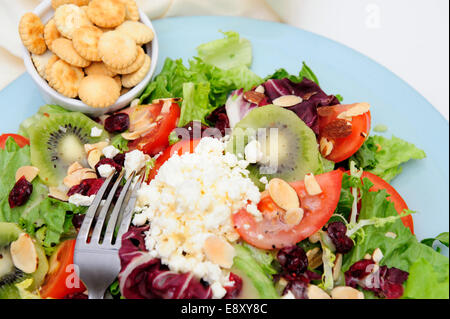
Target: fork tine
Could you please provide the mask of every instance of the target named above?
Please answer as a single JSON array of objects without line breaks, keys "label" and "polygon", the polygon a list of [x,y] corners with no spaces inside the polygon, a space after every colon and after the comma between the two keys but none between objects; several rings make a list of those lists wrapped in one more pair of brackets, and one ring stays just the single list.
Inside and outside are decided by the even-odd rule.
[{"label": "fork tine", "polygon": [[128,231],[129,227],[133,214],[135,206],[136,200],[137,202],[137,192],[142,184],[145,177],[144,173],[139,179],[139,181],[134,186],[129,200],[123,212],[121,224],[117,234],[117,237],[114,246],[119,247],[120,247],[121,243],[122,236]]},{"label": "fork tine", "polygon": [[96,221],[95,225],[90,242],[91,243],[99,243],[101,234],[106,217],[109,210],[114,197],[116,191],[121,181],[124,174],[125,169],[122,169],[121,173],[120,173],[115,182],[109,193],[105,204],[102,208]]},{"label": "fork tine", "polygon": [[112,212],[110,215],[110,217],[104,237],[103,243],[108,243],[108,244],[112,243],[112,240],[116,224],[117,224],[118,217],[122,207],[123,202],[127,194],[136,172],[133,172],[126,183],[121,192]]},{"label": "fork tine", "polygon": [[114,174],[111,174],[105,181],[99,190],[93,202],[87,211],[83,222],[77,237],[77,243],[86,243],[91,225],[104,194],[111,181],[113,178]]}]

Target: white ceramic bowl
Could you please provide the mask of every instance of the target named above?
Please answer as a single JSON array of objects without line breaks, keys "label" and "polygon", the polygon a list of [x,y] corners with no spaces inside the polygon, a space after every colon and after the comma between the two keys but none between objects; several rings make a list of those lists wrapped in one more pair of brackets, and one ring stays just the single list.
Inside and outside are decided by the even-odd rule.
[{"label": "white ceramic bowl", "polygon": [[[144,79],[140,83],[125,94],[119,97],[115,104],[106,108],[94,108],[87,105],[80,100],[66,97],[50,87],[46,80],[39,75],[32,61],[30,52],[22,44],[23,50],[23,58],[26,69],[38,87],[46,103],[59,105],[69,110],[82,112],[93,116],[97,116],[118,110],[130,104],[132,100],[138,97],[143,91],[151,79],[155,71],[157,63],[159,50],[157,34],[150,20],[143,11],[139,10],[140,16],[140,21],[151,28],[155,35],[153,41],[146,45],[146,52],[151,58],[151,65],[150,70]],[[40,5],[35,8],[34,13],[39,16],[44,24],[52,18],[54,14],[54,10],[51,6],[51,0],[44,0]]]}]

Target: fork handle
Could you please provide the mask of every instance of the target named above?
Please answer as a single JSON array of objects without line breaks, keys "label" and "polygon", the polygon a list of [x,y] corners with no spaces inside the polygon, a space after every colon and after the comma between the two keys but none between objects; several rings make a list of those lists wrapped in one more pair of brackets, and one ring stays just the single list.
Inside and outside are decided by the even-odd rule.
[{"label": "fork handle", "polygon": [[104,299],[104,297],[105,291],[88,290],[88,298],[91,299]]}]

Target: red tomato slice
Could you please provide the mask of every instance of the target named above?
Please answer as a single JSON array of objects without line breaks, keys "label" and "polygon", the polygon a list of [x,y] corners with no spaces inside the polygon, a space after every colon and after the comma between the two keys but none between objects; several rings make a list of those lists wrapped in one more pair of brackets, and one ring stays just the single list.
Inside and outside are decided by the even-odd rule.
[{"label": "red tomato slice", "polygon": [[281,248],[294,245],[310,236],[322,228],[332,216],[337,206],[340,196],[343,171],[336,170],[331,172],[316,176],[316,179],[320,186],[323,192],[315,197],[307,194],[303,180],[289,184],[297,191],[304,212],[304,216],[299,225],[293,227],[285,224],[280,220],[276,212],[281,210],[273,201],[268,193],[263,193],[262,198],[258,206],[259,210],[263,213],[263,221],[256,221],[254,217],[244,209],[233,215],[232,219],[237,231],[245,241],[254,246],[263,249],[270,249]]},{"label": "red tomato slice", "polygon": [[[391,185],[381,178],[369,172],[363,172],[362,179],[367,178],[375,185],[368,191],[378,191],[384,189],[390,196],[386,199],[394,203],[395,208],[400,215],[404,210],[408,208],[407,204],[401,196]],[[414,226],[413,217],[410,215],[402,218],[402,221],[405,227],[409,228],[412,234],[414,234]]]},{"label": "red tomato slice", "polygon": [[161,101],[157,104],[153,104],[144,106],[138,106],[125,111],[124,112],[130,114],[130,128],[135,126],[134,130],[138,130],[144,128],[148,128],[147,132],[141,137],[133,141],[128,145],[130,149],[138,149],[151,156],[155,155],[162,151],[169,146],[169,135],[177,126],[178,120],[180,116],[180,108],[177,103],[172,102],[169,108],[163,106],[165,102]]},{"label": "red tomato slice", "polygon": [[181,141],[167,148],[156,160],[154,168],[150,172],[148,177],[147,182],[148,183],[156,176],[160,168],[173,154],[177,153],[181,155],[185,153],[193,153],[200,140],[191,140]]},{"label": "red tomato slice", "polygon": [[84,292],[86,289],[82,282],[78,279],[73,266],[73,259],[76,240],[67,240],[63,242],[53,254],[50,259],[49,271],[41,288],[40,292],[41,298],[52,298],[61,299],[70,294]]},{"label": "red tomato slice", "polygon": [[[351,122],[352,126],[352,133],[348,136],[344,138],[337,138],[333,139],[333,151],[326,157],[327,159],[337,163],[346,160],[359,150],[359,149],[365,141],[369,133],[371,125],[371,115],[369,111],[361,115],[353,117]],[[335,120],[339,114],[352,108],[355,104],[350,105],[339,105],[327,107],[327,116],[319,116],[319,131],[323,131],[323,128]]]},{"label": "red tomato slice", "polygon": [[26,145],[30,145],[30,143],[28,139],[20,135],[16,134],[4,134],[0,136],[0,148],[3,149],[4,149],[8,137],[12,137],[18,145],[18,146],[22,148],[23,147]]}]

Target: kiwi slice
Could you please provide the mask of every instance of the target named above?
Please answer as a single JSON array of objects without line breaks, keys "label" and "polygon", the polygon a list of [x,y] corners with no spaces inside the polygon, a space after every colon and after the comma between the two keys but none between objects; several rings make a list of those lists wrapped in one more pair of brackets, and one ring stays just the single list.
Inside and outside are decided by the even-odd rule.
[{"label": "kiwi slice", "polygon": [[31,274],[26,274],[14,266],[10,252],[10,246],[12,242],[16,240],[23,231],[17,224],[0,222],[0,299],[8,299],[19,298],[18,294],[19,294],[15,284],[29,278],[33,278],[33,284],[28,289],[31,291],[37,289],[43,282],[46,274],[47,274],[49,267],[48,261],[43,248],[36,242],[34,242],[38,258],[38,266],[35,272]]},{"label": "kiwi slice", "polygon": [[70,113],[53,113],[49,116],[42,116],[41,120],[34,127],[30,129],[31,159],[32,165],[38,167],[40,171],[39,176],[46,185],[51,186],[58,186],[66,175],[68,167],[72,164],[77,161],[84,166],[87,166],[84,144],[91,144],[104,140],[109,136],[104,129],[101,137],[91,137],[91,129],[95,127],[103,129],[101,125],[95,122],[83,114],[78,112],[72,112]]},{"label": "kiwi slice", "polygon": [[245,147],[251,140],[255,139],[259,142],[262,154],[262,158],[258,163],[249,165],[250,176],[257,186],[263,189],[264,185],[259,181],[261,177],[266,176],[268,180],[275,178],[280,178],[290,182],[302,180],[306,174],[319,172],[322,168],[318,146],[314,132],[293,112],[274,105],[268,105],[262,107],[253,109],[237,124],[233,130],[232,136],[227,146],[227,151],[232,152],[238,156],[245,154]]}]

